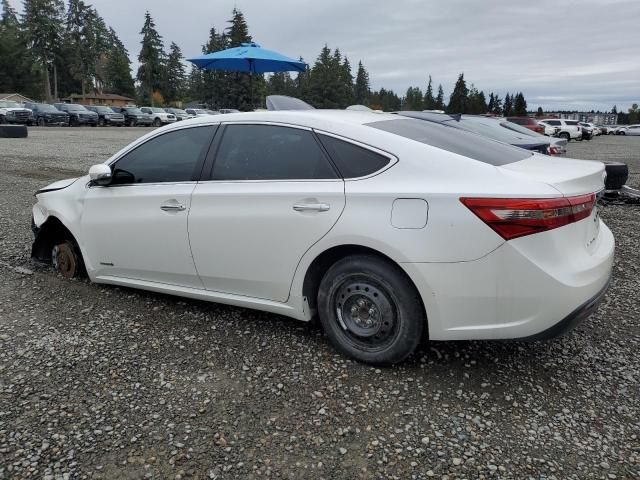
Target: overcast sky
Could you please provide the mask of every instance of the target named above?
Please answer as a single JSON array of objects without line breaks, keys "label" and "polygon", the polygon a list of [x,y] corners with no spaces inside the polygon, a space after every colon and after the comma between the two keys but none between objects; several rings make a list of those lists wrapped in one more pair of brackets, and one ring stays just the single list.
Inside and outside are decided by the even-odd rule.
[{"label": "overcast sky", "polygon": [[[447,99],[459,73],[464,72],[466,80],[485,92],[496,91],[503,98],[507,91],[524,93],[530,108],[561,109],[610,110],[614,104],[625,110],[633,103],[640,103],[640,0],[393,0],[130,0],[84,0],[94,6],[124,42],[135,65],[138,52],[144,12],[149,10],[166,44],[175,41],[187,56],[200,54],[211,27],[225,28],[235,5],[244,13],[254,40],[264,47],[292,57],[302,56],[311,66],[325,42],[332,48],[339,47],[355,67],[360,59],[369,71],[372,88],[389,87],[402,95],[410,85],[426,88],[427,75],[431,74],[435,84],[442,83]],[[18,8],[20,0],[10,0]]]}]

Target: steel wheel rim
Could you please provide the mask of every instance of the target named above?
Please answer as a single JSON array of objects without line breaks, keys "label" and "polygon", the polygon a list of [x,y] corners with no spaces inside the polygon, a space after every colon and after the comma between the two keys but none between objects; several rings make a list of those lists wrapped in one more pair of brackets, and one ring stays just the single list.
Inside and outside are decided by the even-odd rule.
[{"label": "steel wheel rim", "polygon": [[55,246],[52,252],[52,262],[55,269],[59,271],[62,276],[66,278],[71,278],[74,276],[76,269],[76,261],[73,253],[69,247],[63,244]]},{"label": "steel wheel rim", "polygon": [[343,337],[351,344],[358,349],[371,352],[379,351],[384,349],[394,342],[399,326],[398,310],[395,301],[386,289],[377,282],[367,277],[360,275],[356,276],[350,276],[342,281],[334,291],[332,303],[339,329]]}]

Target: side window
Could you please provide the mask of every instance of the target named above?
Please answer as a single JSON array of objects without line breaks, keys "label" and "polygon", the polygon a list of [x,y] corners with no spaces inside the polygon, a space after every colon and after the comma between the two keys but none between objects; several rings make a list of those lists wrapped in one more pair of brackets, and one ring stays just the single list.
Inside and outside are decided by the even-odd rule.
[{"label": "side window", "polygon": [[338,176],[310,131],[295,128],[267,125],[232,125],[227,125],[215,159],[212,178],[216,180],[281,180],[304,179],[334,179]]},{"label": "side window", "polygon": [[113,177],[112,184],[150,183],[169,182],[183,182],[192,180],[197,166],[209,147],[214,130],[212,126],[176,130],[153,138],[133,150],[117,161],[113,169]]},{"label": "side window", "polygon": [[387,157],[379,154],[367,149],[331,136],[319,134],[322,143],[326,148],[341,174],[344,179],[362,177],[374,173],[387,165],[391,160]]},{"label": "side window", "polygon": [[548,124],[553,126],[557,126],[561,125],[560,121],[556,120],[551,120],[547,121]]}]

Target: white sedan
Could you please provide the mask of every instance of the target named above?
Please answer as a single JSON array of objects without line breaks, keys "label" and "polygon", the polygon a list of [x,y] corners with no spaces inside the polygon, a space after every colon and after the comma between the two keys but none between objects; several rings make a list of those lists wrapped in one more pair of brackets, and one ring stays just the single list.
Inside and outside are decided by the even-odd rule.
[{"label": "white sedan", "polygon": [[595,194],[603,189],[603,163],[547,157],[444,126],[395,115],[365,112],[308,110],[242,113],[195,118],[157,129],[127,146],[103,164],[92,166],[87,176],[58,182],[38,191],[33,213],[33,258],[51,262],[67,278],[85,272],[93,282],[125,286],[268,311],[307,321],[317,316],[335,348],[360,361],[383,365],[401,361],[414,351],[424,334],[431,340],[510,339],[544,339],[564,333],[592,312],[608,286],[614,253],[614,237],[598,216]]}]

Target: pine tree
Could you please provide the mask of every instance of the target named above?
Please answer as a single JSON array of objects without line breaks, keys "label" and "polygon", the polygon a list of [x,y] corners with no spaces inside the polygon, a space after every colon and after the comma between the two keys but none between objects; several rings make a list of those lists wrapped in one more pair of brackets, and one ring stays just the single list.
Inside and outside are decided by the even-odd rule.
[{"label": "pine tree", "polygon": [[409,87],[403,100],[402,106],[402,110],[419,111],[423,110],[423,96],[422,92],[419,87]]},{"label": "pine tree", "polygon": [[540,105],[537,110],[536,117],[540,118],[544,117],[544,113],[542,108]]},{"label": "pine tree", "polygon": [[433,110],[437,109],[436,100],[433,95],[432,80],[431,75],[429,75],[427,89],[424,96],[423,104],[423,108],[427,110]]},{"label": "pine tree", "polygon": [[512,116],[513,114],[513,102],[512,98],[514,98],[508,92],[505,96],[504,102],[503,113],[505,117]]},{"label": "pine tree", "polygon": [[503,113],[502,104],[502,100],[496,93],[494,96],[494,100],[492,110],[491,108],[490,113],[493,113],[494,115],[501,116]]},{"label": "pine tree", "polygon": [[611,111],[612,114],[616,114],[618,113],[617,108],[617,107],[615,104]]},{"label": "pine tree", "polygon": [[183,95],[183,90],[186,79],[186,74],[184,65],[182,61],[183,57],[182,53],[178,45],[173,41],[170,46],[169,54],[167,55],[165,89],[164,95],[165,101],[171,103],[181,99]]},{"label": "pine tree", "polygon": [[[203,70],[197,76],[193,69],[190,75],[190,87],[189,89],[192,100],[200,101],[208,105],[212,108],[219,108],[230,107],[236,104],[230,100],[229,86],[233,74],[221,71],[211,70]],[[201,49],[204,54],[223,50],[228,48],[229,40],[226,34],[217,32],[215,28],[211,28],[209,32],[209,37],[207,42]],[[196,85],[200,82],[200,97],[195,97]]]},{"label": "pine tree", "polygon": [[0,19],[0,91],[7,92],[20,92],[31,97],[40,97],[42,78],[39,70],[35,65],[35,60],[31,50],[29,50],[16,12],[6,0],[2,0],[0,4],[2,11]]},{"label": "pine tree", "polygon": [[[228,91],[228,96],[226,100],[228,105],[221,104],[220,108],[231,107],[243,110],[253,110],[256,99],[261,97],[264,91],[265,86],[264,77],[262,74],[233,73],[226,76],[228,80],[226,87]],[[232,19],[227,22],[231,25],[226,29],[226,36],[228,40],[228,44],[227,48],[237,47],[244,43],[250,43],[252,40],[247,23],[242,12],[235,7],[232,12]]]},{"label": "pine tree", "polygon": [[109,36],[112,47],[107,58],[104,75],[104,88],[109,92],[131,97],[135,97],[135,90],[134,81],[131,72],[131,64],[127,50],[113,29],[109,29]]},{"label": "pine tree", "polygon": [[186,86],[186,96],[189,100],[193,101],[200,102],[205,98],[204,85],[204,71],[200,69],[194,65],[192,65],[187,79]]},{"label": "pine tree", "polygon": [[492,113],[495,107],[495,101],[493,92],[490,92],[489,101],[487,107],[488,112],[491,113]]},{"label": "pine tree", "polygon": [[465,113],[476,114],[483,114],[487,113],[488,109],[484,92],[478,90],[473,84],[469,90],[467,112]]},{"label": "pine tree", "polygon": [[524,97],[523,92],[518,92],[520,93],[516,94],[513,106],[513,114],[516,116],[527,116],[527,104]]},{"label": "pine tree", "polygon": [[436,99],[436,109],[439,110],[445,110],[446,106],[444,102],[444,93],[443,88],[441,84],[439,84],[438,89],[438,93]]},{"label": "pine tree", "polygon": [[156,29],[155,23],[148,11],[145,14],[145,21],[142,29],[140,33],[143,37],[141,43],[142,47],[138,56],[139,66],[137,74],[137,79],[140,84],[140,94],[143,103],[151,103],[153,106],[153,92],[161,89],[163,81],[163,73],[165,72],[164,51],[162,38]]},{"label": "pine tree", "polygon": [[355,104],[366,104],[369,98],[370,94],[370,90],[369,75],[361,61],[359,61],[358,68],[355,83]]},{"label": "pine tree", "polygon": [[350,105],[354,104],[355,99],[354,86],[354,81],[351,69],[350,63],[347,57],[345,56],[341,66],[341,103],[345,108]]},{"label": "pine tree", "polygon": [[447,113],[467,113],[469,106],[468,104],[469,98],[468,99],[469,92],[464,79],[464,75],[462,72],[459,76],[452,93],[447,108]]},{"label": "pine tree", "polygon": [[61,46],[61,37],[63,23],[64,5],[62,0],[25,0],[24,5],[23,22],[28,48],[32,51],[44,73],[44,98],[49,102],[52,97],[51,90],[50,73],[57,53]]},{"label": "pine tree", "polygon": [[315,63],[311,70],[309,79],[310,95],[311,104],[319,108],[344,108],[344,97],[342,93],[344,84],[342,67],[340,63],[341,57],[339,51],[332,53],[330,48],[325,44],[317,58]]}]

